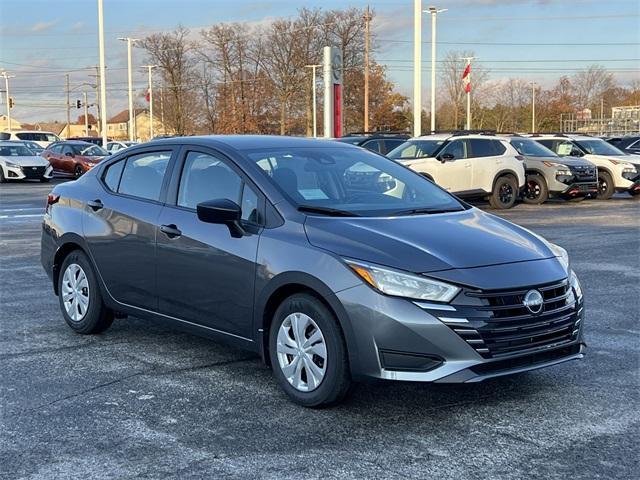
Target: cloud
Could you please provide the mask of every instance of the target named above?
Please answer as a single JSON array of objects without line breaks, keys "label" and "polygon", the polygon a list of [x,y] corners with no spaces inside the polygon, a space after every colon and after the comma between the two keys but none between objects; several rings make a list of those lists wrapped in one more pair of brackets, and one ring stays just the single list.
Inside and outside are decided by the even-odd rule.
[{"label": "cloud", "polygon": [[78,21],[72,25],[71,30],[76,31],[80,30],[85,26],[85,22],[83,21]]},{"label": "cloud", "polygon": [[33,25],[30,29],[31,32],[40,32],[45,31],[50,29],[58,23],[58,19],[48,22],[40,22]]}]

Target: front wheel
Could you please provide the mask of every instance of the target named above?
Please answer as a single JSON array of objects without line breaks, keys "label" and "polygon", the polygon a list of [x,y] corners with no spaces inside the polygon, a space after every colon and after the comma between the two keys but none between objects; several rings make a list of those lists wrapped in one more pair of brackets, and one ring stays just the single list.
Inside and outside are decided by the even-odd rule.
[{"label": "front wheel", "polygon": [[58,283],[59,302],[66,324],[76,332],[82,334],[96,334],[102,332],[111,326],[114,317],[112,312],[104,304],[95,273],[87,256],[81,250],[73,250],[65,259],[61,267]]},{"label": "front wheel", "polygon": [[270,329],[269,342],[269,355],[275,378],[293,402],[306,407],[323,407],[339,403],[347,394],[350,388],[351,382],[346,345],[341,329],[334,315],[320,300],[310,294],[296,294],[284,300],[275,313]]},{"label": "front wheel", "polygon": [[492,194],[489,197],[490,206],[495,209],[510,209],[515,203],[517,195],[518,187],[517,183],[514,177],[510,175],[499,177],[495,182]]},{"label": "front wheel", "polygon": [[5,183],[7,181],[5,175],[4,176],[4,171],[2,167],[0,167],[0,183]]},{"label": "front wheel", "polygon": [[75,166],[74,171],[74,176],[75,178],[79,178],[83,173],[83,169],[81,165],[80,166],[79,164]]},{"label": "front wheel", "polygon": [[598,188],[597,199],[602,200],[606,200],[611,198],[615,192],[615,186],[612,178],[610,174],[606,171],[598,172]]},{"label": "front wheel", "polygon": [[535,174],[527,175],[527,181],[525,191],[522,200],[528,204],[541,204],[548,200],[548,189],[546,181],[541,175]]}]

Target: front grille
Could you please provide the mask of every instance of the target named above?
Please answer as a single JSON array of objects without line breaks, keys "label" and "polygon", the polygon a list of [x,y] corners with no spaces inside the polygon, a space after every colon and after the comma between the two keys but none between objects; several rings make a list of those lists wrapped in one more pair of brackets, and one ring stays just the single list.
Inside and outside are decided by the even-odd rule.
[{"label": "front grille", "polygon": [[570,170],[574,175],[573,181],[578,182],[583,182],[596,181],[596,168],[592,166],[569,166]]},{"label": "front grille", "polygon": [[[575,340],[578,335],[582,312],[582,308],[578,309],[573,291],[566,280],[561,282],[509,291],[497,291],[485,292],[466,290],[463,295],[474,305],[460,306],[456,305],[457,315],[463,317],[466,322],[456,321],[449,321],[445,318],[440,318],[481,355],[486,358],[494,358],[558,346]],[[523,303],[525,295],[530,290],[538,290],[542,295],[544,304],[539,314],[532,314]]]},{"label": "front grille", "polygon": [[42,166],[43,167],[36,167],[26,166],[28,167],[23,167],[23,173],[27,179],[32,179],[41,178],[44,174],[46,167]]}]

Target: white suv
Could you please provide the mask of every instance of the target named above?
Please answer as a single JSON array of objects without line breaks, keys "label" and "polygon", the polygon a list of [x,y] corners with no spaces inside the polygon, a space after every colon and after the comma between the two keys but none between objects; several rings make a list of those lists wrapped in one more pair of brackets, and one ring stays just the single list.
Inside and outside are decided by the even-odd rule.
[{"label": "white suv", "polygon": [[409,140],[389,153],[388,157],[420,173],[452,193],[460,197],[486,198],[493,208],[505,209],[513,206],[520,193],[525,188],[526,179],[523,158],[509,142],[508,138],[481,133],[459,132],[458,133],[436,134],[418,137]]},{"label": "white suv", "polygon": [[612,145],[599,138],[586,135],[562,134],[539,134],[531,137],[560,156],[579,156],[595,164],[598,170],[598,199],[609,199],[616,192],[627,192],[633,196],[640,195],[640,157],[626,154]]},{"label": "white suv", "polygon": [[43,148],[47,148],[51,143],[60,141],[60,137],[52,132],[32,130],[16,130],[9,132],[0,132],[0,140],[4,141],[8,140],[29,141],[35,142]]}]

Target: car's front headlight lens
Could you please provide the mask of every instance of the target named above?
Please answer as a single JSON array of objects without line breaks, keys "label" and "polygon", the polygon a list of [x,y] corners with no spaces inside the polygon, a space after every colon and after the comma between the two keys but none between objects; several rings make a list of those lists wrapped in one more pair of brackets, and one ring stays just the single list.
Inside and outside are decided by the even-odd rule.
[{"label": "car's front headlight lens", "polygon": [[573,289],[578,300],[581,300],[583,295],[581,285],[577,277],[577,276],[573,270],[571,270],[569,280],[570,280],[570,284]]},{"label": "car's front headlight lens", "polygon": [[19,165],[9,161],[5,161],[5,165],[10,168],[16,168],[20,169],[22,167]]},{"label": "car's front headlight lens", "polygon": [[557,257],[565,269],[568,270],[569,266],[569,255],[565,249],[555,244],[549,242],[548,246],[556,257]]},{"label": "car's front headlight lens", "polygon": [[425,300],[437,302],[450,302],[459,292],[460,288],[446,283],[425,277],[408,273],[405,273],[370,264],[349,260],[345,260],[348,266],[363,280],[378,291],[388,295],[420,300]]}]

